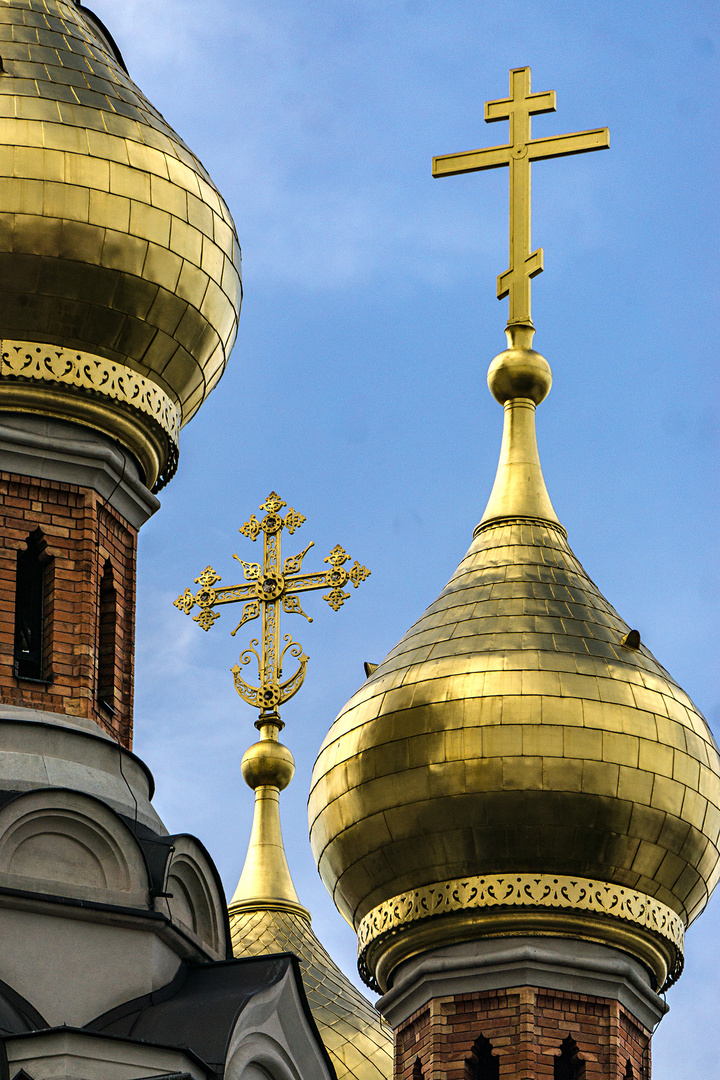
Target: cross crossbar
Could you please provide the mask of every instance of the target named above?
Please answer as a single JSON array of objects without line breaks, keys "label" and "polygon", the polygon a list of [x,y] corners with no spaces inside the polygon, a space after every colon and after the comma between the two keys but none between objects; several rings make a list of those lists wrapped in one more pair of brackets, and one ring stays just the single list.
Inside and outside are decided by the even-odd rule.
[{"label": "cross crossbar", "polygon": [[531,138],[531,116],[556,111],[555,91],[530,93],[531,72],[529,67],[510,70],[510,97],[485,103],[485,122],[509,121],[509,142],[504,145],[433,157],[432,174],[436,178],[509,166],[509,268],[497,278],[497,294],[499,299],[509,295],[508,331],[514,328],[532,328],[530,279],[543,271],[543,248],[531,251],[531,162],[609,148],[609,130],[604,128],[537,139]]}]

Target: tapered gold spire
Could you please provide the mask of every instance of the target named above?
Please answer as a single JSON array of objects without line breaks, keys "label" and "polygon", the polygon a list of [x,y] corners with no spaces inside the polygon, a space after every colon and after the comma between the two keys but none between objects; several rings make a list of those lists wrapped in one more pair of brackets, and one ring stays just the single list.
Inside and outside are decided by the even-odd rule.
[{"label": "tapered gold spire", "polygon": [[556,92],[531,92],[531,74],[529,66],[510,70],[510,97],[485,103],[485,122],[509,121],[509,141],[505,145],[434,157],[431,169],[435,178],[507,166],[509,170],[509,268],[497,278],[497,298],[509,297],[507,330],[508,349],[494,359],[487,377],[492,394],[505,406],[505,426],[496,480],[479,529],[494,521],[524,518],[559,524],[543,480],[535,436],[535,408],[548,393],[553,379],[546,360],[531,348],[534,330],[531,314],[531,280],[544,270],[543,248],[531,249],[531,162],[609,148],[609,134],[607,127],[544,138],[531,138],[531,116],[556,111]]},{"label": "tapered gold spire", "polygon": [[[201,611],[193,619],[207,632],[221,616],[215,607],[242,602],[242,617],[232,633],[233,637],[249,621],[261,618],[261,632],[240,655],[239,663],[232,668],[236,689],[243,700],[261,711],[256,724],[262,738],[250,747],[243,758],[241,768],[244,779],[255,792],[255,809],[251,837],[242,874],[231,903],[231,914],[253,909],[297,911],[309,920],[309,912],[299,903],[287,862],[282,837],[279,809],[279,793],[291,782],[295,767],[291,751],[279,742],[279,733],[284,726],[278,709],[298,692],[305,679],[308,657],[289,633],[281,637],[280,612],[301,615],[312,622],[299,603],[298,593],[328,588],[324,598],[335,612],[350,598],[343,587],[350,584],[356,589],[371,573],[356,560],[350,570],[343,567],[350,557],[338,543],[324,560],[329,566],[328,571],[302,572],[303,559],[315,542],[310,543],[300,553],[283,559],[281,548],[283,530],[293,536],[306,519],[291,506],[283,518],[281,511],[288,505],[273,490],[259,507],[266,513],[259,521],[253,513],[238,531],[253,541],[263,536],[263,563],[248,562],[234,555],[243,567],[245,582],[230,587],[216,588],[222,577],[209,565],[194,582],[201,586],[196,595],[188,588],[173,604],[187,615],[197,606]],[[259,686],[249,685],[240,672],[254,657],[258,664]],[[283,666],[288,655],[299,663],[291,677],[283,679]]]},{"label": "tapered gold spire", "polygon": [[230,905],[231,913],[261,907],[265,909],[293,910],[310,920],[310,913],[300,904],[289,870],[282,837],[279,809],[279,793],[291,782],[295,769],[293,757],[289,749],[279,742],[278,735],[281,724],[280,720],[260,726],[261,739],[250,747],[243,757],[241,771],[246,782],[255,792],[255,804],[252,830],[244,867]]},{"label": "tapered gold spire", "polygon": [[559,524],[544,481],[538,453],[535,425],[535,410],[548,394],[552,383],[551,369],[545,358],[529,347],[533,331],[528,327],[520,340],[528,340],[528,346],[513,343],[518,341],[517,327],[506,331],[509,347],[492,361],[488,373],[488,384],[492,393],[505,409],[504,428],[496,479],[478,530],[493,522],[505,519],[529,518]]}]

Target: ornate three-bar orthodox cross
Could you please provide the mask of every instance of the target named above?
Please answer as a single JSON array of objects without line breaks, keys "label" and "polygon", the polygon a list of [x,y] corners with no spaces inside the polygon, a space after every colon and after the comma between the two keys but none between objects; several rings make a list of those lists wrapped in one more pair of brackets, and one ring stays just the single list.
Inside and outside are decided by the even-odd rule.
[{"label": "ornate three-bar orthodox cross", "polygon": [[[253,514],[238,532],[254,541],[263,533],[263,563],[247,562],[233,554],[243,567],[245,582],[231,587],[215,588],[221,578],[210,565],[194,580],[201,587],[194,595],[189,588],[173,604],[188,615],[197,604],[201,611],[192,618],[207,632],[221,615],[213,609],[219,605],[241,602],[243,606],[240,622],[231,633],[233,637],[245,623],[260,617],[262,621],[261,638],[252,640],[232,669],[237,692],[247,703],[261,710],[259,723],[270,717],[276,717],[278,708],[297,693],[304,680],[308,658],[291,634],[285,634],[282,648],[280,636],[280,610],[290,614],[299,614],[312,621],[302,608],[297,593],[326,588],[330,591],[323,597],[336,612],[350,596],[343,587],[350,582],[355,588],[370,575],[370,571],[356,561],[349,570],[344,565],[351,557],[337,544],[324,561],[330,564],[327,571],[302,573],[302,561],[314,542],[300,552],[281,561],[281,535],[284,528],[292,536],[306,519],[291,507],[284,517],[279,513],[287,504],[273,491],[259,508],[267,512],[260,521]],[[257,660],[260,686],[250,686],[241,676],[242,668],[251,662],[253,657]],[[283,666],[287,653],[298,661],[298,667],[292,676],[282,681]]]},{"label": "ornate three-bar orthodox cross", "polygon": [[531,161],[605,149],[609,147],[609,130],[604,128],[537,139],[531,138],[531,115],[556,111],[556,96],[554,91],[531,93],[531,72],[529,67],[510,70],[510,98],[485,103],[485,122],[509,120],[509,141],[506,145],[434,157],[432,164],[433,177],[440,177],[509,166],[509,268],[496,279],[498,300],[509,296],[508,331],[515,327],[532,328],[530,279],[543,271],[543,248],[531,252]]}]

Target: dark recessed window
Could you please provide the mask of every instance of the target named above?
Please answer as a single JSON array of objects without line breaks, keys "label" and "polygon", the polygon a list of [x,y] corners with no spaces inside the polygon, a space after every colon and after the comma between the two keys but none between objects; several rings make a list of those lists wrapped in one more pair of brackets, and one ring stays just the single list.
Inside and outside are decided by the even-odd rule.
[{"label": "dark recessed window", "polygon": [[585,1080],[585,1062],[579,1057],[579,1048],[573,1039],[569,1036],[562,1042],[560,1055],[556,1056],[554,1060],[554,1080]]},{"label": "dark recessed window", "polygon": [[108,559],[104,566],[99,588],[98,645],[98,669],[97,696],[100,703],[111,710],[115,709],[116,688],[115,683],[116,658],[117,604],[117,597],[111,563]]},{"label": "dark recessed window", "polygon": [[466,1080],[499,1080],[499,1059],[493,1052],[491,1043],[484,1035],[479,1035],[473,1046],[470,1058],[466,1060]]},{"label": "dark recessed window", "polygon": [[49,676],[49,659],[46,655],[47,650],[46,603],[50,560],[46,554],[44,537],[38,528],[28,537],[25,549],[18,552],[16,575],[14,657],[15,675],[20,678],[46,680]]}]

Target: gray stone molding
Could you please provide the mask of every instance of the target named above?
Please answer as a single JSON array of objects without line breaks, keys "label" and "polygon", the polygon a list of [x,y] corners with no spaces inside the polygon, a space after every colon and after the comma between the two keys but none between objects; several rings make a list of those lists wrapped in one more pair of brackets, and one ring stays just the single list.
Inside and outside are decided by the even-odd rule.
[{"label": "gray stone molding", "polygon": [[646,1029],[653,1030],[668,1010],[667,1003],[653,991],[649,974],[640,962],[611,947],[580,940],[530,936],[486,939],[443,948],[410,959],[397,969],[391,989],[377,1002],[377,1008],[394,1029],[432,999],[519,986],[532,986],[613,999],[623,1005]]},{"label": "gray stone molding", "polygon": [[50,788],[64,788],[96,797],[118,813],[142,823],[161,836],[168,832],[151,804],[154,785],[151,772],[136,756],[105,736],[93,722],[60,714],[44,713],[16,706],[0,705],[0,791],[25,792]]},{"label": "gray stone molding", "polygon": [[293,1080],[312,1077],[318,1080],[330,1080],[333,1075],[329,1059],[314,1028],[306,1001],[302,999],[295,970],[289,970],[280,982],[254,995],[240,1014],[229,1042],[225,1067],[225,1080],[261,1080],[265,1077],[271,1077],[275,1080]]},{"label": "gray stone molding", "polygon": [[208,1080],[215,1073],[191,1051],[98,1034],[63,1026],[26,1034],[6,1036],[5,1045],[10,1075],[14,1076],[21,1069],[36,1080],[69,1080],[80,1075],[90,1080],[105,1080],[109,1076],[122,1080],[134,1080],[139,1076],[182,1076],[192,1080]]},{"label": "gray stone molding", "polygon": [[116,741],[92,719],[65,713],[59,713],[19,706],[2,702],[0,706],[0,726],[4,720],[13,720],[43,724],[80,731],[108,741],[115,745]]},{"label": "gray stone molding", "polygon": [[[57,957],[65,932],[65,924],[76,923],[81,927],[66,932],[76,937],[67,953],[74,956],[78,948],[87,952],[88,946],[78,944],[77,937],[92,937],[96,927],[120,928],[131,932],[136,941],[143,936],[148,941],[155,955],[158,942],[175,958],[201,963],[228,959],[225,951],[221,956],[181,921],[174,921],[164,912],[147,908],[128,908],[75,898],[9,889],[0,886],[0,934],[6,932],[4,926],[10,913],[31,917],[37,926],[41,919],[52,920],[52,945],[47,946],[48,956],[52,952]],[[36,933],[23,931],[19,934],[10,933],[6,939],[24,947],[36,941]],[[10,954],[7,949],[0,952],[0,980],[3,979],[2,970]],[[42,967],[41,961],[37,959],[27,970],[31,975]],[[131,939],[126,936],[126,945]]]},{"label": "gray stone molding", "polygon": [[135,835],[119,815],[98,800],[77,791],[43,789],[26,792],[11,799],[0,808],[0,886],[7,889],[25,891],[135,908],[149,907],[149,875],[142,849]]},{"label": "gray stone molding", "polygon": [[0,413],[0,470],[39,479],[52,480],[90,488],[109,503],[124,519],[137,529],[159,508],[160,502],[142,482],[137,464],[131,454],[97,431],[85,426],[29,413],[4,412]]}]

